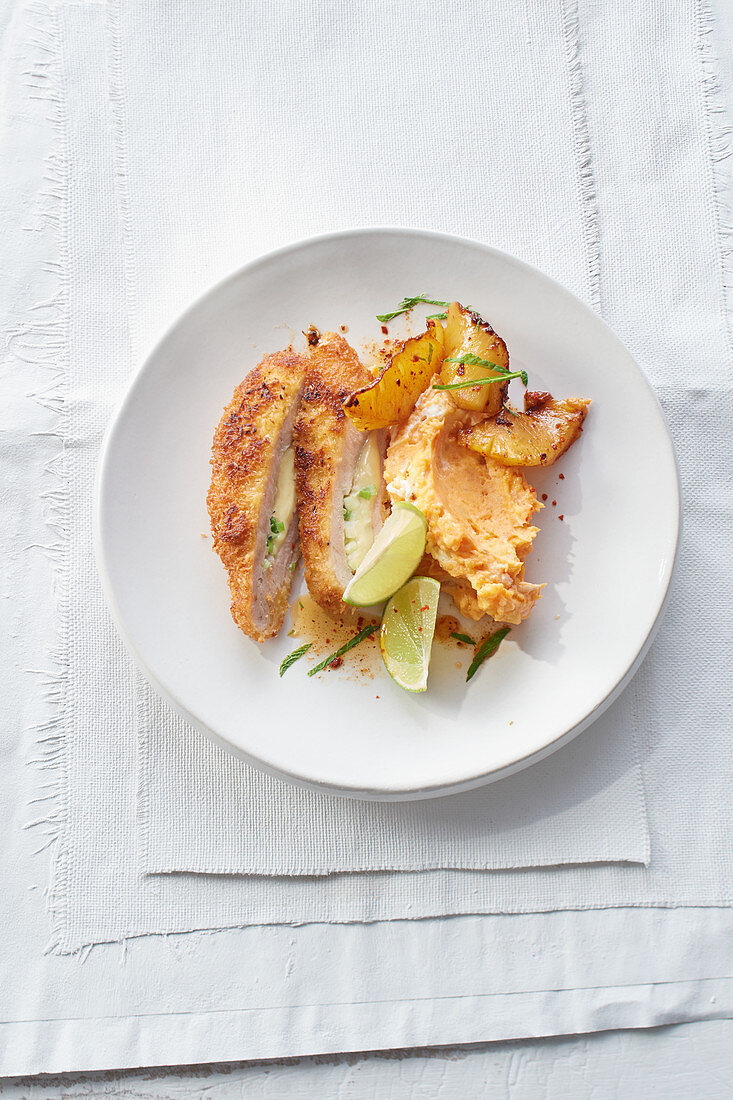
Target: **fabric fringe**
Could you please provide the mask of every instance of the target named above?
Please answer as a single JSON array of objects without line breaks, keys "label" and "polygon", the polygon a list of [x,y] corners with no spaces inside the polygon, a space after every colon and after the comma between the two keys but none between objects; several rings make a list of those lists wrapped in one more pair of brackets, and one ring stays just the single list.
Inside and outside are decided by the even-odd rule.
[{"label": "fabric fringe", "polygon": [[590,303],[597,312],[601,313],[600,272],[600,243],[598,206],[595,179],[592,160],[582,68],[579,53],[579,16],[577,0],[561,0],[563,29],[569,78],[577,170],[582,208],[582,217],[588,277],[588,295]]},{"label": "fabric fringe", "polygon": [[137,342],[137,302],[135,293],[133,236],[130,209],[127,154],[125,139],[127,132],[127,106],[125,101],[120,19],[120,1],[107,4],[106,21],[109,87],[109,100],[113,123],[115,188],[118,211],[122,228],[125,280],[130,345],[133,361],[139,361],[140,349]]},{"label": "fabric fringe", "polygon": [[695,0],[696,39],[701,76],[702,102],[710,168],[709,177],[709,191],[712,214],[717,230],[716,236],[720,274],[721,311],[724,319],[730,357],[733,363],[733,325],[731,321],[730,296],[733,285],[733,211],[728,194],[729,173],[723,171],[722,165],[733,153],[731,139],[733,128],[727,121],[726,102],[721,90],[718,74],[719,64],[712,42],[715,25],[715,19],[705,0]]},{"label": "fabric fringe", "polygon": [[[29,765],[39,771],[38,794],[27,803],[35,815],[23,827],[37,832],[39,843],[33,854],[51,850],[51,876],[45,892],[52,930],[44,953],[61,951],[66,920],[68,873],[68,855],[63,841],[68,813],[68,772],[65,738],[69,652],[68,620],[70,515],[65,446],[67,431],[65,411],[68,346],[68,245],[65,216],[69,179],[64,98],[62,94],[62,57],[58,10],[39,1],[26,8],[28,46],[35,58],[33,67],[22,72],[29,98],[47,105],[46,116],[53,130],[53,148],[46,161],[34,211],[35,224],[25,227],[28,231],[46,233],[57,258],[46,263],[40,273],[46,296],[27,307],[24,321],[9,332],[6,341],[16,361],[42,368],[48,373],[48,382],[27,395],[58,418],[54,429],[47,433],[59,441],[60,452],[44,466],[41,500],[44,521],[50,533],[50,543],[38,547],[54,565],[54,597],[58,626],[57,641],[48,654],[48,668],[28,672],[39,675],[43,697],[51,710],[48,718],[29,729],[36,739]],[[47,289],[49,275],[58,287],[49,298]]]}]

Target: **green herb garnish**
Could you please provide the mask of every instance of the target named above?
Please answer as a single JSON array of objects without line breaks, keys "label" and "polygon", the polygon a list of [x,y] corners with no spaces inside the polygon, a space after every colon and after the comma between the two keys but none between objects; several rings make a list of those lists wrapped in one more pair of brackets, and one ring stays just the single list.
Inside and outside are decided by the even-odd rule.
[{"label": "green herb garnish", "polygon": [[476,644],[475,640],[466,634],[456,632],[452,632],[450,636],[451,637],[459,641],[473,646]]},{"label": "green herb garnish", "polygon": [[482,385],[501,380],[502,382],[519,377],[525,386],[529,385],[526,371],[510,372],[497,364],[472,354],[468,353],[461,356],[445,358],[445,362],[452,362],[460,365],[481,366],[489,368],[497,372],[499,378],[482,379],[473,381],[465,380],[447,385],[434,385],[433,389],[455,389],[466,388],[472,385]]},{"label": "green herb garnish", "polygon": [[426,320],[443,320],[447,319],[447,312],[441,312],[443,313],[438,313],[426,316]]},{"label": "green herb garnish", "polygon": [[351,511],[345,506],[343,508],[343,515],[344,521],[349,521],[352,515]]},{"label": "green herb garnish", "polygon": [[287,670],[311,648],[312,643],[307,643],[293,651],[284,658],[279,669],[279,674],[281,678]]},{"label": "green herb garnish", "polygon": [[366,627],[341,647],[318,664],[308,671],[308,676],[312,676],[321,671],[338,658],[342,656],[366,638],[375,632],[379,628],[379,624],[375,623]]},{"label": "green herb garnish", "polygon": [[502,374],[498,377],[467,380],[449,384],[434,384],[431,389],[445,391],[450,391],[468,388],[506,381],[519,377],[525,386],[528,384],[527,375],[525,371]]},{"label": "green herb garnish", "polygon": [[495,652],[501,642],[510,631],[510,627],[504,627],[494,633],[484,640],[477,649],[469,667],[467,671],[466,683],[472,678],[482,663]]},{"label": "green herb garnish", "polygon": [[498,364],[492,362],[470,353],[466,353],[458,357],[447,357],[444,362],[452,362],[461,365],[475,365],[488,367],[501,373],[507,373],[506,369]]},{"label": "green herb garnish", "polygon": [[431,299],[422,294],[416,296],[403,298],[395,311],[381,315],[377,315],[377,320],[383,323],[387,323],[396,317],[408,311],[418,304],[424,304],[440,306],[445,308],[450,303],[443,301]]},{"label": "green herb garnish", "polygon": [[368,500],[372,499],[375,496],[377,491],[375,486],[371,485],[363,488],[359,491],[358,495],[361,499]]},{"label": "green herb garnish", "polygon": [[271,517],[270,522],[270,529],[273,534],[278,534],[284,532],[285,528],[284,522]]}]

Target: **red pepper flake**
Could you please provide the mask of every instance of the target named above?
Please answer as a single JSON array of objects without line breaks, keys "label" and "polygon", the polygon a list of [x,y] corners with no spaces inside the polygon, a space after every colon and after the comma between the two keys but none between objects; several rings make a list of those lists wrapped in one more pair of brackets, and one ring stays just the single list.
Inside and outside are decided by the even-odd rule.
[{"label": "red pepper flake", "polygon": [[388,334],[388,329],[386,325],[382,325],[381,328],[382,333],[386,335]]},{"label": "red pepper flake", "polygon": [[542,499],[543,501],[547,501],[548,497],[549,496],[545,493],[542,494]]},{"label": "red pepper flake", "polygon": [[559,517],[559,518],[562,522],[564,519],[564,514],[560,514]]},{"label": "red pepper flake", "polygon": [[343,657],[337,657],[332,661],[331,661],[328,667],[334,670],[339,668],[343,663]]},{"label": "red pepper flake", "polygon": [[424,605],[426,606],[421,607],[420,610],[421,611],[425,611],[429,610],[429,605]]},{"label": "red pepper flake", "polygon": [[564,480],[565,479],[565,475],[562,473],[560,473],[559,476],[560,480]]},{"label": "red pepper flake", "polygon": [[341,325],[340,328],[341,332],[345,333],[348,332],[348,326],[346,325]]},{"label": "red pepper flake", "polygon": [[556,500],[554,500],[550,503],[552,503],[552,506],[556,506],[557,503]]}]

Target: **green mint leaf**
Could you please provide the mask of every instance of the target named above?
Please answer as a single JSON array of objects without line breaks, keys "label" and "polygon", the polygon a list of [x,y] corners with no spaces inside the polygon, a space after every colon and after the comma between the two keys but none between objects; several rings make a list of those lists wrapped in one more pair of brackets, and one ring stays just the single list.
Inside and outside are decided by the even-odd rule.
[{"label": "green mint leaf", "polygon": [[293,651],[284,658],[279,668],[279,674],[281,678],[287,670],[311,648],[312,643],[308,643]]},{"label": "green mint leaf", "polygon": [[466,683],[473,677],[482,663],[496,651],[501,642],[507,635],[510,631],[510,627],[504,627],[488,637],[477,649],[468,669],[466,677]]},{"label": "green mint leaf", "polygon": [[524,381],[526,374],[525,372],[514,372],[503,374],[499,377],[495,377],[472,380],[466,380],[449,384],[435,384],[431,387],[435,390],[447,391],[464,389],[479,386],[497,383],[499,382],[503,383],[519,376]]},{"label": "green mint leaf", "polygon": [[430,299],[424,295],[418,295],[411,297],[405,297],[394,311],[377,316],[377,320],[385,324],[392,320],[396,317],[408,311],[418,304],[425,304],[446,307],[449,303],[442,301]]},{"label": "green mint leaf", "polygon": [[460,365],[475,365],[487,367],[501,373],[508,373],[506,369],[495,363],[484,359],[478,356],[468,353],[458,357],[449,357],[444,361],[456,363]]},{"label": "green mint leaf", "polygon": [[379,624],[375,623],[366,627],[336,651],[331,654],[318,664],[308,671],[308,676],[312,676],[321,671],[337,658],[342,656],[366,638],[372,634],[379,628]]}]

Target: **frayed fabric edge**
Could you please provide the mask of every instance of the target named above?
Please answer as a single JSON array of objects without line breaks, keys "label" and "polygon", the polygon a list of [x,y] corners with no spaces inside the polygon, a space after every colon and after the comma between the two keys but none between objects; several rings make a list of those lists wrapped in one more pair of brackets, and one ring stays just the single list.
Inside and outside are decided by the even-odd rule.
[{"label": "frayed fabric edge", "polygon": [[700,82],[703,118],[709,162],[709,199],[716,230],[720,285],[721,312],[726,334],[730,362],[733,366],[733,324],[731,320],[730,299],[733,286],[733,211],[728,195],[729,177],[721,165],[733,154],[733,125],[727,122],[727,110],[718,75],[720,62],[716,54],[713,42],[715,19],[705,0],[694,0],[696,43],[701,78]]},{"label": "frayed fabric edge", "polygon": [[24,827],[37,833],[39,843],[33,854],[51,851],[50,879],[45,894],[51,929],[44,953],[63,953],[68,897],[68,854],[65,842],[65,827],[68,817],[68,767],[65,737],[69,656],[68,616],[70,523],[66,449],[66,382],[68,374],[68,246],[66,216],[69,176],[67,149],[67,122],[62,77],[62,45],[57,8],[39,1],[26,7],[28,53],[34,60],[21,77],[31,99],[42,101],[52,130],[52,145],[37,195],[35,213],[41,228],[48,229],[56,257],[44,264],[41,274],[46,288],[49,274],[58,284],[54,294],[26,307],[26,319],[8,333],[8,346],[16,360],[48,370],[48,383],[28,394],[29,398],[57,415],[57,422],[51,433],[60,443],[59,453],[44,466],[41,499],[43,519],[51,534],[51,544],[42,548],[53,564],[53,592],[57,623],[57,640],[47,655],[48,667],[41,672],[41,691],[50,708],[50,716],[29,729],[35,739],[33,754],[27,764],[40,773],[35,797],[28,803],[36,812]]},{"label": "frayed fabric edge", "polygon": [[583,78],[579,47],[579,13],[577,0],[561,0],[563,31],[570,88],[572,122],[575,141],[575,152],[581,207],[588,285],[588,300],[596,312],[601,312],[599,215],[595,178],[593,166]]},{"label": "frayed fabric edge", "polygon": [[[115,192],[122,233],[124,268],[130,349],[134,362],[140,359],[136,324],[137,310],[134,249],[129,193],[127,150],[127,106],[124,91],[123,59],[120,0],[112,0],[107,4],[105,28],[107,48],[106,53],[109,99],[113,130]],[[149,745],[147,733],[150,719],[150,690],[142,675],[137,671],[134,682],[134,697],[137,746],[136,757],[137,776],[136,793],[136,829],[138,870],[143,875],[148,861],[150,828],[149,785],[146,763],[149,751]]]},{"label": "frayed fabric edge", "polygon": [[133,274],[135,267],[132,225],[130,206],[126,141],[127,129],[127,106],[124,92],[123,61],[120,0],[111,0],[106,7],[107,72],[108,76],[109,102],[113,124],[115,187],[123,241],[125,279],[131,351],[134,361],[138,361],[140,349],[138,343],[136,284]]},{"label": "frayed fabric edge", "polygon": [[[578,0],[561,0],[563,27],[570,88],[573,128],[575,139],[576,157],[588,278],[588,296],[592,308],[602,315],[601,278],[601,259],[599,209],[592,155],[580,50],[580,22]],[[648,811],[641,749],[639,741],[639,723],[633,743],[636,785],[646,831],[646,840],[643,864],[649,866],[651,859],[651,841],[648,823]],[[638,687],[631,686],[635,717],[643,712]]]}]

